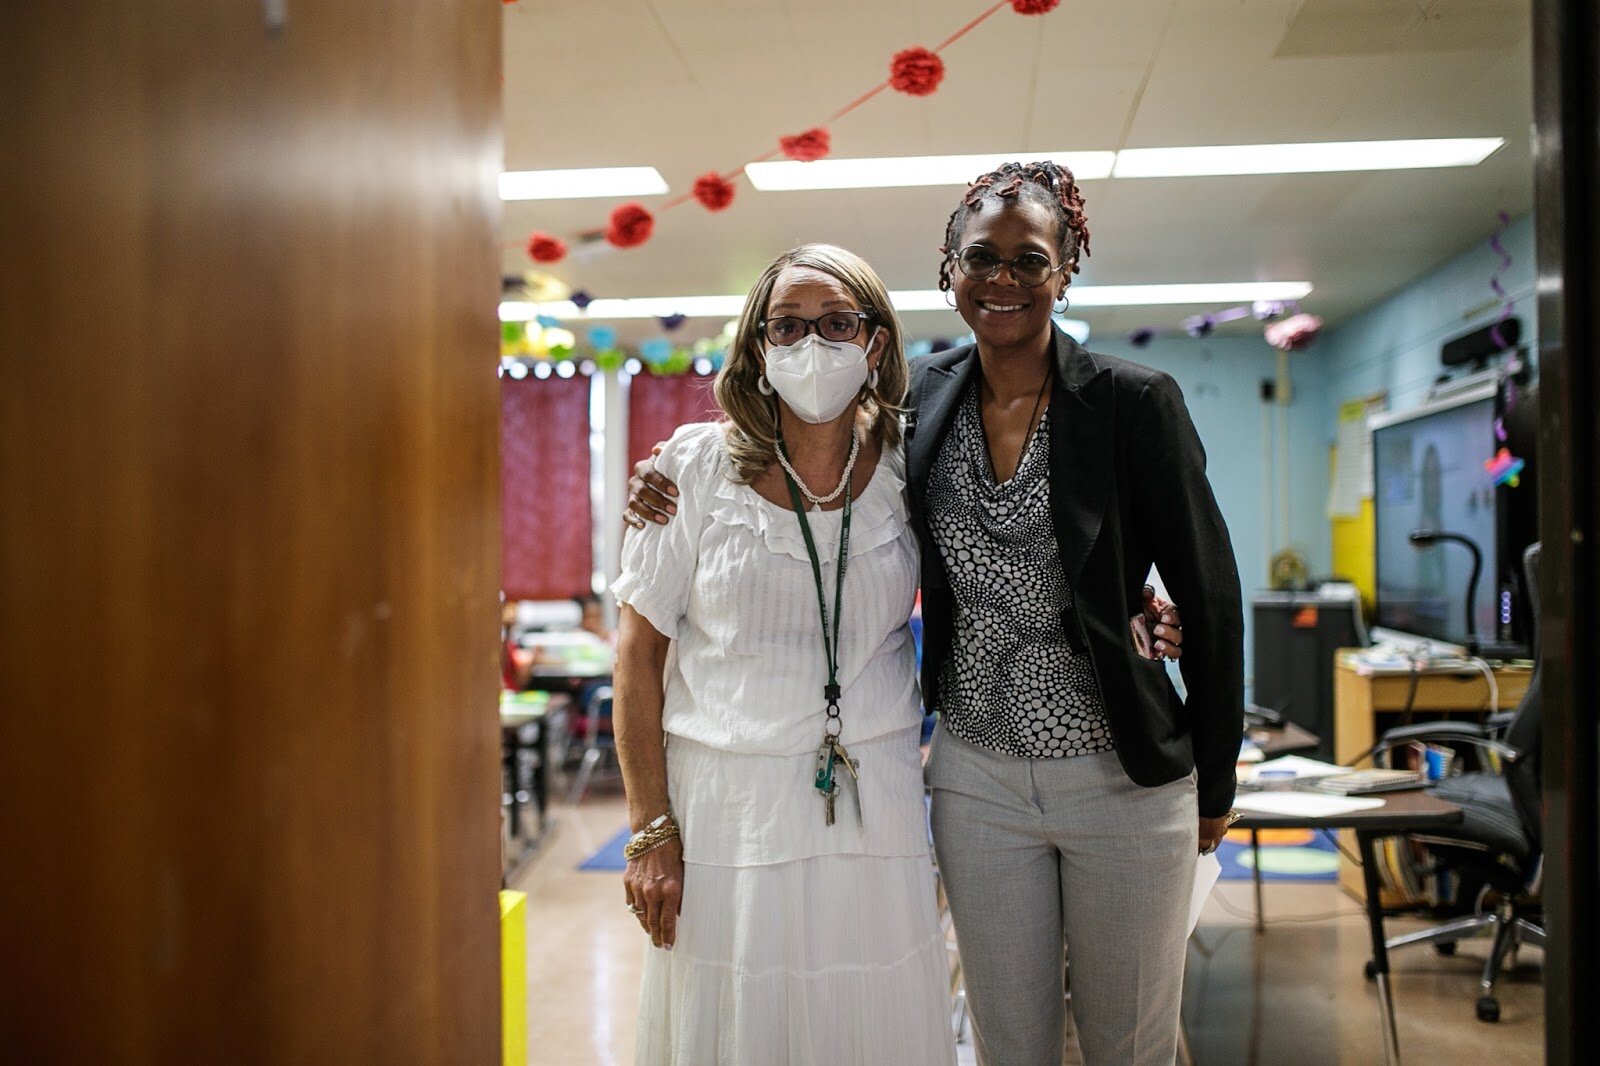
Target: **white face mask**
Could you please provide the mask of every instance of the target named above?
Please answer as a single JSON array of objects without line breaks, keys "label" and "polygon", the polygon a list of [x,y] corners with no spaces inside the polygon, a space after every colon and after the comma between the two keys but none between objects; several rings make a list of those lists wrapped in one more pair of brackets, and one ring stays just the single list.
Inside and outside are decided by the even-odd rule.
[{"label": "white face mask", "polygon": [[[856,398],[868,376],[866,349],[854,343],[826,341],[814,333],[793,344],[770,347],[766,354],[766,376],[771,386],[798,416],[808,423],[823,424],[839,418]],[[875,329],[868,345],[877,334]]]}]

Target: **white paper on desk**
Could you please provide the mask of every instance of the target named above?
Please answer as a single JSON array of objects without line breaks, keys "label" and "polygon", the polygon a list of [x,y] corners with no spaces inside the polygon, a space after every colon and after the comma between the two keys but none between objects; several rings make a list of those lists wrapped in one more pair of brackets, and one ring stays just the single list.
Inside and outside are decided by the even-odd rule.
[{"label": "white paper on desk", "polygon": [[1215,853],[1199,856],[1196,863],[1192,897],[1189,912],[1188,931],[1191,935],[1196,928],[1205,903],[1220,878],[1221,866],[1219,859]]},{"label": "white paper on desk", "polygon": [[1241,793],[1235,797],[1234,806],[1240,810],[1271,814],[1313,818],[1334,816],[1382,807],[1386,802],[1382,799],[1357,797],[1345,797],[1290,791]]},{"label": "white paper on desk", "polygon": [[1296,778],[1320,778],[1348,772],[1348,768],[1296,755],[1287,755],[1265,761],[1239,772],[1239,781],[1246,783],[1253,783],[1261,772],[1286,770],[1293,772]]}]

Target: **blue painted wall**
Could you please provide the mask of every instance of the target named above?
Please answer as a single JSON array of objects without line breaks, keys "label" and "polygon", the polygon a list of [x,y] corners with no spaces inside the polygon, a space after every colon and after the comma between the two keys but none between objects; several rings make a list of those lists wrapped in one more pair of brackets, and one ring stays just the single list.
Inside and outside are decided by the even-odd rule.
[{"label": "blue painted wall", "polygon": [[[1293,399],[1289,407],[1290,545],[1305,553],[1313,577],[1327,574],[1331,567],[1331,534],[1328,513],[1330,449],[1336,432],[1338,406],[1346,400],[1387,391],[1391,411],[1418,405],[1440,372],[1439,353],[1444,341],[1496,321],[1501,311],[1488,282],[1499,261],[1484,239],[1360,315],[1325,333],[1315,348],[1291,356]],[[1089,347],[1163,370],[1179,381],[1208,454],[1210,479],[1232,533],[1246,600],[1267,584],[1271,546],[1267,535],[1275,486],[1268,486],[1262,425],[1269,424],[1271,409],[1259,399],[1259,382],[1276,376],[1276,354],[1257,333],[1199,339],[1164,337],[1139,350],[1117,336],[1093,335]],[[1534,235],[1531,215],[1515,220],[1501,239],[1514,262],[1500,278],[1522,320],[1524,341],[1536,336]],[[1246,657],[1247,677],[1253,669],[1247,608]]]},{"label": "blue painted wall", "polygon": [[[1387,391],[1389,409],[1398,412],[1418,405],[1443,369],[1439,360],[1441,346],[1451,338],[1493,323],[1500,316],[1500,303],[1490,287],[1490,280],[1500,261],[1485,239],[1323,338],[1315,352],[1327,362],[1329,395],[1325,413],[1325,434],[1332,441],[1340,402]],[[1537,336],[1535,293],[1536,266],[1533,218],[1529,214],[1514,221],[1500,239],[1513,261],[1500,280],[1514,304],[1514,314],[1521,318],[1525,345]]]}]

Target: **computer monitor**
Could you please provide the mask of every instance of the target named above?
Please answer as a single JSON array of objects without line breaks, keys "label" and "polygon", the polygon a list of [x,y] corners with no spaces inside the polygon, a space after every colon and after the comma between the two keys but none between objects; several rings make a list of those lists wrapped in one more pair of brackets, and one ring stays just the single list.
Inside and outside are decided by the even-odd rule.
[{"label": "computer monitor", "polygon": [[1522,548],[1534,538],[1531,527],[1536,507],[1530,476],[1517,488],[1499,484],[1487,465],[1502,447],[1531,458],[1531,441],[1512,441],[1509,426],[1531,425],[1531,393],[1513,420],[1508,416],[1507,393],[1499,382],[1489,381],[1413,410],[1372,418],[1375,505],[1376,627],[1455,645],[1468,643],[1467,599],[1473,562],[1471,551],[1458,542],[1413,543],[1412,533],[1419,530],[1446,532],[1469,538],[1483,554],[1473,614],[1476,641],[1511,653],[1527,631],[1525,590],[1517,567]]}]

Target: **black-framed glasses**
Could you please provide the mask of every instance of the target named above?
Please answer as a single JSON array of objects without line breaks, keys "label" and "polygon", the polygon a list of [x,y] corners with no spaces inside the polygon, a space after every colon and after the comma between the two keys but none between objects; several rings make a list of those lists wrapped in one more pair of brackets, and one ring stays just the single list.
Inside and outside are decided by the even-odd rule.
[{"label": "black-framed glasses", "polygon": [[870,312],[852,311],[833,311],[812,320],[796,316],[781,316],[763,320],[758,324],[768,343],[781,346],[797,343],[814,330],[823,339],[835,342],[851,341],[858,337],[865,323],[874,318]]},{"label": "black-framed glasses", "polygon": [[996,276],[1002,267],[1009,268],[1013,276],[1020,285],[1027,287],[1035,287],[1042,284],[1067,264],[1052,265],[1049,257],[1037,251],[1029,251],[1010,259],[1002,258],[987,248],[974,244],[961,249],[957,256],[957,263],[963,274],[972,280],[983,281]]}]

